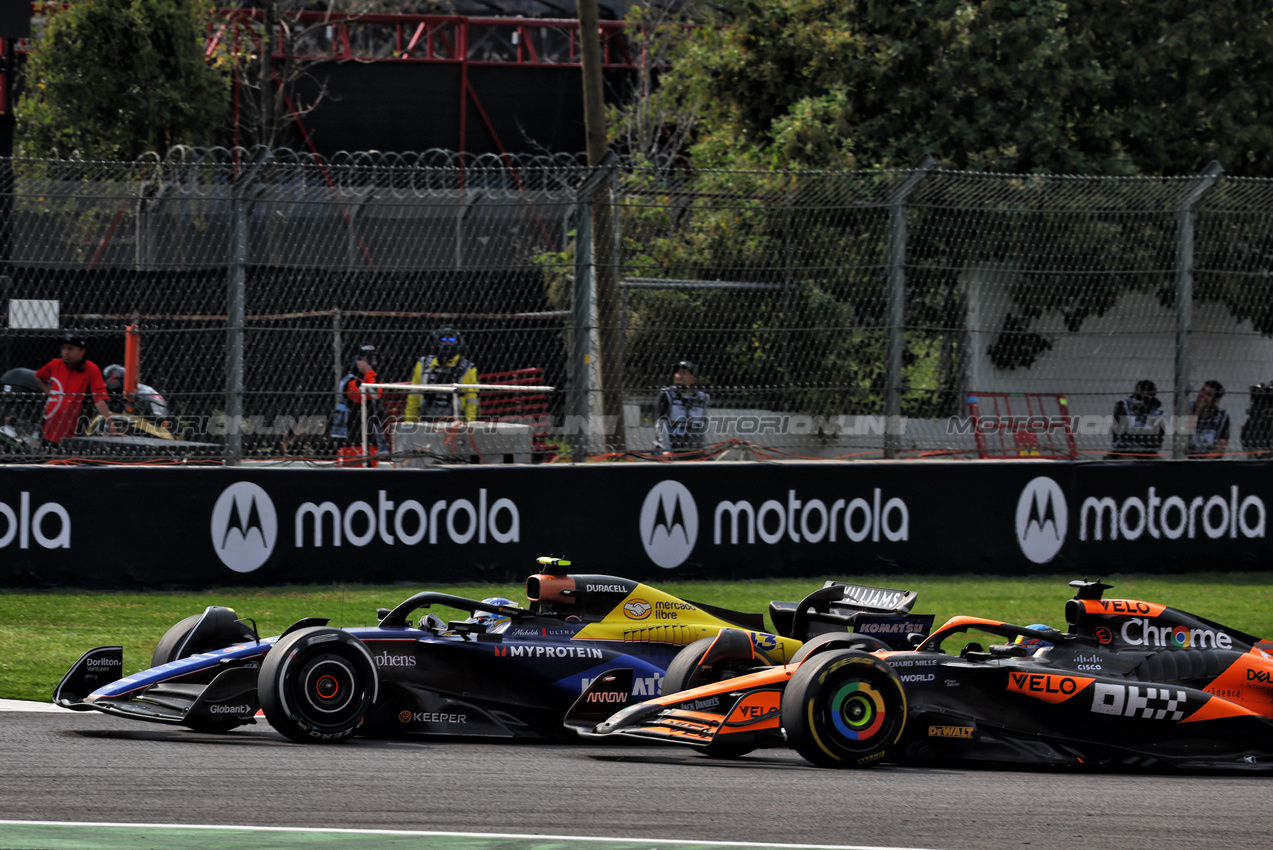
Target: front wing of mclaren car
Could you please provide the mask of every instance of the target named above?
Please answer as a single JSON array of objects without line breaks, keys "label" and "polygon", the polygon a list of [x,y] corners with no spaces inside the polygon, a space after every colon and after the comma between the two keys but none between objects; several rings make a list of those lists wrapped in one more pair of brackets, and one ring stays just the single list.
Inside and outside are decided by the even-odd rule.
[{"label": "front wing of mclaren car", "polygon": [[785,742],[781,726],[781,702],[783,690],[797,666],[793,664],[769,668],[741,677],[668,694],[614,711],[630,690],[631,671],[614,669],[597,678],[566,714],[565,725],[585,737],[620,735],[695,746],[709,755],[736,756],[758,748],[781,746]]}]

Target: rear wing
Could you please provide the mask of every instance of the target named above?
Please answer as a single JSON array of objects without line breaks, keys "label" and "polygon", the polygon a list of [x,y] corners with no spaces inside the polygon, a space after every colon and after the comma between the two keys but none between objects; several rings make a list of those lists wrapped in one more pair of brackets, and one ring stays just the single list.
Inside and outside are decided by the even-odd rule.
[{"label": "rear wing", "polygon": [[932,627],[933,615],[916,615],[909,613],[917,598],[917,592],[830,581],[797,603],[775,601],[770,603],[769,614],[779,634],[803,641],[827,632],[858,632],[871,635],[898,649],[910,648],[907,635],[916,633],[927,636]]}]

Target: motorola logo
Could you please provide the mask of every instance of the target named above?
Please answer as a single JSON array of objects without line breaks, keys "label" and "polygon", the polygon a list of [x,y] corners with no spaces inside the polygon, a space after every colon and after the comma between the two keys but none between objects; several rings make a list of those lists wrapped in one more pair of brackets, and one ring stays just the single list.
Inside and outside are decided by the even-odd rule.
[{"label": "motorola logo", "polygon": [[276,510],[271,498],[259,485],[245,481],[239,481],[226,488],[215,503],[211,520],[211,537],[213,548],[221,562],[233,571],[243,573],[254,571],[264,564],[270,557],[278,537],[278,519]]},{"label": "motorola logo", "polygon": [[658,566],[667,569],[675,568],[685,562],[693,551],[698,536],[699,516],[695,501],[689,490],[680,482],[665,480],[655,485],[646,496],[641,511],[639,525],[642,545],[650,559]]},{"label": "motorola logo", "polygon": [[1016,534],[1021,549],[1027,558],[1035,563],[1041,564],[1051,561],[1061,549],[1066,537],[1068,522],[1068,508],[1064,492],[1054,480],[1044,475],[1030,481],[1020,495],[1016,511]]}]

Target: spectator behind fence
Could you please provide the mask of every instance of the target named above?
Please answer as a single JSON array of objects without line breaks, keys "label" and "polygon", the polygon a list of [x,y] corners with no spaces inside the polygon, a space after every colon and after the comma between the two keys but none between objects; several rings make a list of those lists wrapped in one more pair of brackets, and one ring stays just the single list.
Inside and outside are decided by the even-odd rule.
[{"label": "spectator behind fence", "polygon": [[[452,327],[441,327],[433,333],[433,351],[420,358],[416,364],[410,382],[417,385],[438,384],[472,384],[475,388],[461,390],[460,415],[466,423],[476,420],[478,413],[477,369],[474,363],[465,357],[463,337]],[[453,414],[452,393],[414,393],[409,394],[404,413],[404,421],[413,422],[451,418]]]},{"label": "spectator behind fence", "polygon": [[698,377],[698,367],[687,359],[677,363],[672,384],[661,389],[656,404],[656,432],[655,451],[670,459],[692,459],[698,456],[702,449],[707,428],[707,413],[710,397],[707,393],[694,388]]},{"label": "spectator behind fence", "polygon": [[1194,417],[1192,431],[1188,442],[1187,453],[1190,458],[1200,459],[1221,457],[1225,453],[1230,433],[1230,418],[1228,412],[1217,404],[1224,396],[1225,391],[1221,383],[1215,380],[1207,380],[1191,405],[1191,416]]},{"label": "spectator behind fence", "polygon": [[1116,402],[1114,410],[1114,431],[1112,449],[1105,459],[1133,459],[1144,456],[1157,457],[1165,436],[1165,414],[1156,393],[1156,385],[1151,379],[1137,381],[1132,395]]},{"label": "spectator behind fence", "polygon": [[1250,385],[1249,403],[1246,420],[1241,429],[1240,437],[1243,449],[1251,459],[1273,459],[1273,381]]},{"label": "spectator behind fence", "polygon": [[332,418],[331,437],[345,444],[338,451],[348,456],[350,448],[358,454],[362,454],[363,433],[362,426],[364,404],[366,409],[368,452],[372,454],[388,451],[379,401],[380,391],[373,389],[361,389],[364,383],[379,383],[375,367],[377,360],[377,348],[372,344],[363,344],[355,354],[348,373],[340,379],[337,389],[337,406]]},{"label": "spectator behind fence", "polygon": [[41,446],[50,451],[58,451],[64,438],[75,435],[81,418],[85,396],[90,394],[97,412],[105,419],[112,434],[115,430],[107,401],[108,396],[100,368],[86,358],[86,341],[79,335],[69,332],[60,337],[61,358],[55,358],[35,372],[36,383],[48,397],[45,407]]}]

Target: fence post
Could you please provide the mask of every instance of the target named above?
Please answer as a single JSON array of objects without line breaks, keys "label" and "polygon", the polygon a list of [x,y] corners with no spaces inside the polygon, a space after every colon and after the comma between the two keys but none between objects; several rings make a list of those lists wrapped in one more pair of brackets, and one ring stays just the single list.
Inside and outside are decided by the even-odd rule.
[{"label": "fence post", "polygon": [[613,312],[612,337],[609,342],[611,354],[616,362],[612,364],[614,373],[619,379],[618,397],[616,405],[618,416],[615,436],[620,452],[628,449],[626,434],[627,430],[626,413],[623,399],[626,382],[628,311],[628,300],[621,284],[622,276],[622,247],[620,182],[616,178],[618,156],[613,154],[604,161],[611,166],[607,190],[610,202],[610,222],[612,230],[611,252],[610,257],[612,265],[607,285],[610,289],[609,304]]},{"label": "fence post", "polygon": [[576,247],[571,304],[571,386],[566,422],[579,429],[576,434],[563,434],[571,442],[573,462],[584,462],[593,449],[590,431],[595,406],[593,396],[596,390],[595,370],[599,345],[596,309],[591,203],[604,172],[592,171],[577,193],[575,215]]},{"label": "fence post", "polygon": [[1176,301],[1174,420],[1172,447],[1172,459],[1185,459],[1190,430],[1182,426],[1189,416],[1190,344],[1192,321],[1195,205],[1225,171],[1218,161],[1212,161],[1200,178],[1181,200],[1177,210],[1178,226]]},{"label": "fence post", "polygon": [[226,394],[226,465],[237,465],[242,457],[242,435],[244,372],[244,330],[247,242],[245,187],[249,179],[245,176],[231,186],[232,233],[227,285]]},{"label": "fence post", "polygon": [[783,383],[788,387],[792,387],[792,349],[791,338],[796,329],[792,325],[795,308],[795,294],[792,271],[792,234],[793,214],[791,197],[796,191],[790,191],[784,201],[782,296],[781,314],[783,324],[787,325],[787,331],[778,335],[779,365]]},{"label": "fence post", "polygon": [[[4,271],[0,275],[0,297],[3,301],[6,311],[11,311],[12,289],[12,279],[9,273],[9,264],[6,257],[0,261],[3,265]],[[3,352],[3,363],[0,363],[0,370],[7,371],[11,368],[13,363],[12,350],[13,335],[10,321],[4,321],[2,332],[4,341]],[[0,249],[0,254],[6,253]]]},{"label": "fence post", "polygon": [[336,389],[336,404],[340,404],[341,386],[341,380],[344,374],[344,349],[342,329],[342,310],[338,307],[333,309],[332,318],[332,349],[334,374],[333,379],[333,385]]},{"label": "fence post", "polygon": [[227,291],[226,386],[227,439],[225,463],[231,466],[237,465],[243,457],[242,438],[243,418],[246,270],[248,250],[247,212],[250,202],[248,194],[255,180],[259,168],[273,156],[268,149],[261,148],[247,170],[239,173],[230,186],[232,230],[228,262]]},{"label": "fence post", "polygon": [[900,445],[900,429],[903,352],[904,348],[906,236],[905,203],[910,193],[934,165],[933,156],[926,154],[911,174],[890,195],[889,275],[886,312],[885,397],[885,427],[883,454],[885,458],[896,458]]},{"label": "fence post", "polygon": [[[0,298],[3,298],[5,312],[11,311],[13,276],[12,249],[13,241],[12,220],[16,202],[16,194],[17,188],[11,153],[0,158]],[[12,349],[13,336],[9,321],[5,321],[2,333],[4,338],[3,359],[0,369],[6,371],[13,366]],[[5,82],[9,80],[9,75],[5,75]]]},{"label": "fence post", "polygon": [[611,420],[615,428],[614,434],[604,431],[605,450],[625,451],[626,447],[626,424],[623,417],[624,371],[622,344],[625,325],[619,293],[618,255],[615,250],[616,222],[614,215],[614,178],[618,157],[609,150],[601,161],[596,171],[597,183],[594,191],[602,195],[591,203],[593,240],[591,244],[593,292],[597,318],[601,423]]},{"label": "fence post", "polygon": [[470,192],[467,188],[461,188],[462,200],[456,207],[455,228],[455,256],[454,267],[458,270],[464,268],[466,247],[465,228],[468,217],[475,205],[481,198],[484,193],[480,190],[474,190]]}]

